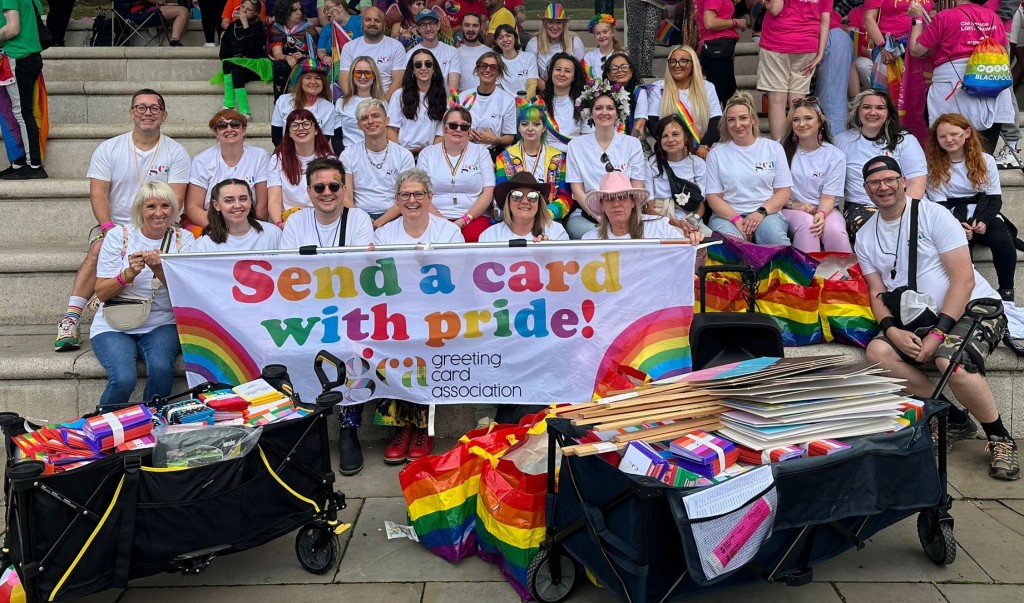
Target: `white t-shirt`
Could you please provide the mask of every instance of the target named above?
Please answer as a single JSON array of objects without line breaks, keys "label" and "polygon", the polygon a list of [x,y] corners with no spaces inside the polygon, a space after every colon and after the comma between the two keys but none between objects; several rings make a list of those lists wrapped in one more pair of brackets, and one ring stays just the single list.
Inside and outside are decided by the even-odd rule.
[{"label": "white t-shirt", "polygon": [[384,91],[388,90],[392,84],[392,71],[404,71],[406,66],[406,54],[405,47],[397,40],[385,35],[379,42],[371,44],[365,36],[350,40],[342,49],[339,61],[339,70],[343,72],[349,71],[354,60],[360,56],[368,56],[374,59],[381,77],[381,84]]},{"label": "white t-shirt", "polygon": [[432,53],[438,62],[447,89],[448,80],[450,73],[455,73],[461,75],[462,70],[461,61],[458,51],[454,47],[443,42],[438,42],[436,47],[432,48],[427,48],[421,43],[413,47],[406,53],[405,60],[406,69],[409,69],[408,64],[414,54],[421,49],[426,50]]},{"label": "white t-shirt", "polygon": [[514,59],[509,59],[502,57],[505,67],[506,74],[499,81],[499,85],[506,91],[515,96],[520,92],[526,92],[527,79],[539,79],[537,55],[530,52],[520,51]]},{"label": "white t-shirt", "polygon": [[408,150],[393,142],[389,142],[385,151],[377,152],[367,152],[364,141],[344,150],[340,158],[349,174],[353,174],[353,199],[357,207],[371,214],[384,213],[394,204],[394,191],[398,173],[415,167],[415,160]]},{"label": "white t-shirt", "polygon": [[[321,247],[337,247],[340,234],[341,216],[330,224],[325,225],[316,220],[314,209],[308,208],[293,213],[285,223],[279,242],[279,249],[296,249],[303,246],[314,245]],[[372,243],[373,239],[372,221],[367,213],[359,208],[348,209],[348,216],[343,246],[366,246]]]},{"label": "white t-shirt", "polygon": [[404,218],[400,217],[384,225],[374,232],[374,244],[381,245],[421,244],[436,243],[461,243],[465,241],[460,229],[454,223],[432,214],[429,217],[429,225],[422,235],[418,237],[411,237],[405,229]]},{"label": "white t-shirt", "polygon": [[582,60],[585,66],[589,71],[587,75],[588,79],[602,79],[604,63],[607,57],[614,53],[614,51],[606,55],[601,52],[599,48],[595,48],[586,52]]},{"label": "white t-shirt", "polygon": [[[541,54],[538,50],[538,38],[535,36],[529,40],[525,50],[537,56],[538,73],[540,78],[546,78],[548,65],[554,55],[563,51],[562,45],[557,43],[549,44],[549,52]],[[578,60],[582,60],[586,51],[583,43],[579,36],[573,35],[573,47],[569,53]]]},{"label": "white t-shirt", "polygon": [[793,181],[791,199],[811,204],[816,206],[820,204],[822,195],[842,196],[845,184],[845,156],[838,148],[824,141],[821,147],[810,153],[804,152],[797,148],[790,166]]},{"label": "white t-shirt", "polygon": [[605,151],[601,148],[594,133],[581,136],[569,142],[566,165],[566,182],[570,184],[575,183],[582,183],[586,193],[598,189],[602,178],[607,174],[605,163],[600,160],[601,154],[606,154],[611,165],[615,170],[623,172],[629,179],[645,181],[647,176],[646,165],[640,141],[634,137],[615,132],[611,143]]},{"label": "white t-shirt", "polygon": [[[161,249],[162,239],[149,239],[131,225],[126,225],[119,229],[110,230],[103,240],[98,260],[96,276],[100,278],[114,278],[128,267],[131,254],[141,251]],[[129,334],[145,334],[161,326],[175,323],[167,288],[161,285],[154,292],[152,288],[153,272],[146,266],[119,295],[126,297],[153,298],[149,316],[144,324],[138,328],[122,332]],[[186,253],[192,250],[195,240],[191,233],[184,229],[178,229],[172,238],[168,253]],[[90,330],[90,337],[95,337],[103,333],[115,331],[105,320],[102,306],[94,317]],[[122,259],[125,230],[128,234],[128,243],[126,253]],[[180,236],[181,248],[178,248],[176,237]]]},{"label": "white t-shirt", "polygon": [[[927,196],[929,200],[939,203],[952,198],[964,198],[971,197],[980,192],[990,195],[1001,195],[1001,185],[997,166],[994,157],[986,153],[982,155],[986,164],[987,181],[981,191],[974,188],[967,176],[967,171],[965,162],[952,163],[950,167],[950,180],[938,187],[934,187],[929,183],[927,187]],[[968,204],[967,209],[968,220],[973,217],[977,204]]]},{"label": "white t-shirt", "polygon": [[636,103],[633,117],[636,119],[648,119],[651,114],[657,112],[656,108],[652,111],[649,100],[649,92],[647,88],[640,87],[640,90],[633,93],[636,97]]},{"label": "white t-shirt", "polygon": [[[420,154],[417,161],[417,166],[431,175],[433,186],[433,204],[445,218],[456,219],[464,215],[476,203],[484,187],[495,186],[495,168],[486,147],[469,142],[461,161],[458,156],[449,155],[447,161],[441,142],[427,147]],[[453,167],[457,171],[452,174]]]},{"label": "white t-shirt", "polygon": [[[553,111],[555,124],[559,133],[572,138],[592,132],[593,127],[574,118],[575,111],[574,102],[569,96],[555,96]],[[568,145],[562,142],[548,133],[545,143],[564,152],[567,151]]]},{"label": "white t-shirt", "polygon": [[235,178],[243,180],[253,187],[258,183],[267,182],[269,175],[270,154],[263,148],[244,145],[242,156],[237,165],[229,166],[224,162],[219,144],[199,153],[193,160],[190,178],[190,184],[207,189],[203,207],[209,206],[213,186],[228,178]]},{"label": "white t-shirt", "polygon": [[192,247],[191,252],[249,251],[274,250],[279,249],[279,243],[282,233],[280,228],[267,222],[258,221],[263,231],[258,231],[254,228],[250,228],[248,232],[241,236],[228,235],[226,241],[220,244],[213,242],[208,235],[204,235],[198,239]]},{"label": "white t-shirt", "polygon": [[[683,238],[683,234],[679,229],[675,228],[669,223],[668,218],[661,217],[643,216],[644,239],[679,239]],[[599,229],[596,228],[582,235],[582,240],[592,240],[599,239]],[[616,240],[631,239],[628,234],[621,236],[612,235],[610,231],[607,240]]]},{"label": "white t-shirt", "polygon": [[399,130],[398,143],[408,149],[428,146],[434,144],[434,137],[441,135],[442,126],[440,121],[432,121],[427,114],[426,96],[423,92],[419,92],[420,101],[415,119],[407,119],[402,112],[402,95],[403,89],[399,88],[391,98],[388,107],[389,127],[394,127]]},{"label": "white t-shirt", "polygon": [[517,126],[515,97],[502,89],[495,89],[490,95],[483,95],[474,89],[461,92],[460,101],[465,106],[466,101],[476,92],[475,100],[469,109],[472,117],[472,125],[475,130],[489,129],[500,135],[517,133]]},{"label": "white t-shirt", "polygon": [[[660,80],[653,83],[649,89],[647,107],[648,115],[658,115],[659,113],[664,91],[664,81]],[[715,86],[712,82],[705,80],[704,82],[706,97],[709,109],[708,118],[719,117],[723,115],[722,107],[718,98]],[[689,98],[689,91],[684,89],[679,91],[679,97],[691,113],[693,112],[693,106]]]},{"label": "white t-shirt", "polygon": [[[678,177],[691,181],[698,185],[703,193],[706,187],[706,164],[703,159],[691,153],[681,161],[676,162],[670,161],[668,165]],[[652,194],[653,199],[674,199],[668,177],[665,172],[658,176],[658,166],[655,158],[651,157],[648,162],[646,185]],[[675,205],[675,216],[681,219],[685,217],[687,212]]]},{"label": "white t-shirt", "polygon": [[135,196],[143,184],[152,180],[160,180],[170,184],[188,184],[190,171],[190,158],[183,146],[164,134],[155,147],[147,151],[141,151],[133,144],[131,131],[101,142],[93,153],[87,173],[88,178],[110,182],[108,197],[112,222],[123,225],[131,223],[130,212]]},{"label": "white t-shirt", "polygon": [[[856,240],[855,251],[864,274],[878,273],[887,292],[908,284],[910,216],[911,203],[908,198],[902,218],[889,222],[882,220],[879,213],[874,213],[862,227]],[[940,255],[968,244],[963,228],[946,208],[929,201],[922,201],[919,205],[919,226],[917,290],[931,295],[936,304],[936,308],[941,309],[946,293],[950,287],[950,280],[942,264]],[[999,299],[999,295],[978,272],[974,270],[975,285],[970,299],[988,298]],[[895,263],[896,277],[891,274]]]},{"label": "white t-shirt", "polygon": [[[482,233],[479,238],[479,242],[497,242],[521,239],[532,241],[534,236],[528,235],[522,236],[514,233],[506,223],[502,221],[491,226]],[[545,228],[544,233],[548,240],[569,240],[568,234],[560,223],[553,221]]]},{"label": "white t-shirt", "polygon": [[485,53],[493,49],[483,44],[475,46],[468,46],[464,44],[455,49],[459,57],[460,73],[460,80],[459,91],[472,90],[479,84],[479,80],[475,72],[476,65],[476,61]]},{"label": "white t-shirt", "polygon": [[311,208],[312,203],[309,197],[305,176],[305,171],[309,162],[313,160],[315,156],[299,157],[300,167],[300,178],[296,185],[288,181],[281,167],[278,156],[274,155],[270,157],[270,162],[267,183],[268,189],[276,186],[282,188],[283,211],[294,207]]},{"label": "white t-shirt", "polygon": [[[314,114],[321,129],[326,137],[331,137],[339,126],[337,111],[333,103],[321,97],[317,97],[316,102],[311,106],[304,107]],[[288,116],[294,109],[293,93],[287,93],[279,97],[275,104],[271,119],[271,125],[284,128]]]},{"label": "white t-shirt", "polygon": [[364,140],[364,133],[359,129],[355,114],[356,109],[360,102],[366,100],[370,97],[363,97],[353,96],[345,103],[341,97],[336,101],[335,106],[338,122],[342,129],[344,146],[347,148]]},{"label": "white t-shirt", "polygon": [[732,142],[715,145],[707,157],[706,194],[721,194],[733,210],[742,214],[749,214],[765,204],[777,189],[792,187],[792,177],[784,150],[780,144],[767,138],[756,138],[751,146],[741,147]]},{"label": "white t-shirt", "polygon": [[874,157],[881,155],[893,157],[900,163],[904,177],[909,178],[927,175],[927,165],[922,147],[912,134],[904,131],[902,141],[897,144],[894,151],[889,151],[882,143],[866,139],[857,129],[850,129],[834,136],[834,144],[844,153],[846,161],[845,198],[846,202],[873,206],[864,187],[862,170],[865,163]]}]

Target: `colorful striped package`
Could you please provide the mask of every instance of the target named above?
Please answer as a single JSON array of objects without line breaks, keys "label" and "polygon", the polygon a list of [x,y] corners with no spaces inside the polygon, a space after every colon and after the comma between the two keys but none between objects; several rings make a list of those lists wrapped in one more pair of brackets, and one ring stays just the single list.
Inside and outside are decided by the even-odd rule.
[{"label": "colorful striped package", "polygon": [[807,456],[827,456],[844,450],[851,449],[850,445],[835,439],[824,439],[808,442],[802,446],[807,451]]},{"label": "colorful striped package", "polygon": [[399,480],[408,509],[409,520],[421,543],[434,553],[453,564],[477,551],[476,531],[476,512],[481,473],[485,460],[473,450],[498,455],[527,434],[529,427],[498,426],[488,433],[475,430],[463,437],[453,449],[443,454],[427,456],[412,462],[400,471]]},{"label": "colorful striped package", "polygon": [[741,446],[737,446],[739,453],[739,461],[742,462],[757,465],[761,465],[785,461],[803,457],[805,453],[804,449],[798,446],[790,445],[779,446],[758,451]]},{"label": "colorful striped package", "polygon": [[[491,458],[483,465],[476,504],[478,555],[481,559],[495,564],[524,601],[531,598],[526,575],[530,564],[538,552],[546,534],[545,515],[547,488],[546,455],[548,444],[545,422],[541,422],[529,431],[525,439],[511,449],[501,458]],[[540,466],[534,464],[539,458]]]},{"label": "colorful striped package", "polygon": [[718,436],[713,436],[702,430],[697,430],[670,442],[670,450],[679,457],[678,466],[704,477],[714,477],[736,462],[739,454],[735,445],[730,441]]},{"label": "colorful striped package", "polygon": [[141,404],[98,415],[86,419],[82,430],[86,441],[93,450],[97,452],[113,448],[127,441],[147,435],[153,430],[152,414],[146,406]]}]

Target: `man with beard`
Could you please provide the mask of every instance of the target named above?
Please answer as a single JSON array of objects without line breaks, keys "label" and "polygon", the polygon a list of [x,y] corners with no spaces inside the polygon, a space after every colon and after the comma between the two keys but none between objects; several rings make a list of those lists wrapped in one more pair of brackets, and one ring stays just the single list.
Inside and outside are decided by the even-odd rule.
[{"label": "man with beard", "polygon": [[[964,309],[973,299],[990,308],[1002,304],[998,294],[974,268],[965,231],[950,211],[936,203],[909,199],[901,166],[895,158],[878,155],[863,165],[864,187],[877,210],[864,224],[856,241],[855,251],[869,289],[872,310],[882,332],[866,347],[867,360],[888,370],[890,376],[904,380],[904,390],[917,397],[930,398],[933,392],[933,383],[922,370],[923,365],[932,361],[940,372],[944,372],[973,322]],[[967,344],[961,367],[952,374],[948,385],[956,397],[979,421],[986,437],[990,476],[1007,481],[1020,478],[1017,447],[1003,423],[985,375],[985,361],[998,344],[1006,329],[1006,316],[983,320]],[[915,290],[931,302],[926,304],[937,315],[934,324],[916,329],[899,321],[903,316],[895,316],[883,299],[887,293],[909,285],[911,231],[917,226]],[[972,436],[978,427],[961,409],[952,406],[947,427],[947,445]]]},{"label": "man with beard", "polygon": [[339,79],[344,92],[348,94],[349,71],[354,60],[361,56],[370,56],[375,62],[381,77],[381,85],[388,99],[401,85],[406,63],[406,55],[404,47],[400,42],[392,38],[384,36],[384,14],[378,8],[370,7],[365,10],[362,18],[363,36],[350,41],[343,47],[339,61]]},{"label": "man with beard", "polygon": [[462,41],[457,50],[461,67],[460,90],[474,89],[480,83],[475,71],[475,66],[478,58],[483,54],[492,49],[483,44],[482,18],[480,14],[470,13],[463,17]]}]

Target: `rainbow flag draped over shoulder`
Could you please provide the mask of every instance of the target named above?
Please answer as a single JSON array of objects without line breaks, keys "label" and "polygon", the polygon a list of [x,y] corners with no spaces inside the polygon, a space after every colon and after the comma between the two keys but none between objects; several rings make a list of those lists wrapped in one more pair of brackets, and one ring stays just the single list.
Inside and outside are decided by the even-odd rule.
[{"label": "rainbow flag draped over shoulder", "polygon": [[677,98],[676,107],[677,113],[683,121],[693,140],[694,149],[701,144],[701,137],[697,128],[694,120],[688,108],[682,100],[681,98]]}]

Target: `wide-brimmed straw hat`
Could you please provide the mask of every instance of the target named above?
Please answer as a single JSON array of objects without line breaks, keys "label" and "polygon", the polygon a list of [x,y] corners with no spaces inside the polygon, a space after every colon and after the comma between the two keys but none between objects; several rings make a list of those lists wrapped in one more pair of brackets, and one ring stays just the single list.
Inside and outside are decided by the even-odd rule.
[{"label": "wide-brimmed straw hat", "polygon": [[544,206],[549,201],[552,190],[552,186],[550,183],[538,182],[533,174],[527,171],[523,171],[516,174],[510,179],[496,185],[494,191],[494,195],[500,205],[504,208],[507,204],[509,192],[519,189],[528,189],[536,191],[541,194]]},{"label": "wide-brimmed straw hat", "polygon": [[630,193],[636,205],[642,205],[648,201],[651,194],[646,188],[633,186],[628,177],[623,172],[615,171],[606,174],[602,177],[599,188],[588,193],[584,200],[585,209],[595,216],[600,216],[604,214],[602,202],[607,197],[624,193]]}]

